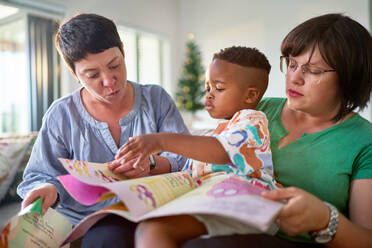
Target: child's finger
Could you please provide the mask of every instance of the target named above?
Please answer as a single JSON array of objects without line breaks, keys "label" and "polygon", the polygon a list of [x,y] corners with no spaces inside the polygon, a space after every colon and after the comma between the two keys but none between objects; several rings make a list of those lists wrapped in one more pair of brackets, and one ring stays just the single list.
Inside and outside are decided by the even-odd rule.
[{"label": "child's finger", "polygon": [[130,137],[128,141],[124,145],[119,148],[115,156],[115,158],[120,157],[124,152],[124,155],[126,151],[131,149],[131,145],[132,146],[135,139],[133,138],[135,137]]},{"label": "child's finger", "polygon": [[138,149],[134,150],[132,150],[127,152],[127,153],[122,156],[122,158],[126,160],[126,161],[130,161],[136,158],[141,156],[142,154],[142,152]]},{"label": "child's finger", "polygon": [[115,156],[115,160],[116,159],[120,158],[126,149],[127,145],[128,144],[125,144],[121,147],[120,147]]},{"label": "child's finger", "polygon": [[[136,156],[136,154],[141,152],[141,147],[138,147],[132,144],[124,144],[119,150],[115,156],[115,159],[117,159],[121,157],[125,157],[126,161],[127,160],[131,159]],[[132,155],[129,155],[127,154],[131,154]]]}]

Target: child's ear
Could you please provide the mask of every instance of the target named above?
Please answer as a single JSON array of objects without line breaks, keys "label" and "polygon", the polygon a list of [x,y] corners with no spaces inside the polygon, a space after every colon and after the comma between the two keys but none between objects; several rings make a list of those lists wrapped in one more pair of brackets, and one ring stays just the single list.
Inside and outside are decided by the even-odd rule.
[{"label": "child's ear", "polygon": [[248,105],[249,104],[257,103],[259,99],[260,93],[258,89],[256,88],[248,88],[246,93],[246,97],[245,101]]}]

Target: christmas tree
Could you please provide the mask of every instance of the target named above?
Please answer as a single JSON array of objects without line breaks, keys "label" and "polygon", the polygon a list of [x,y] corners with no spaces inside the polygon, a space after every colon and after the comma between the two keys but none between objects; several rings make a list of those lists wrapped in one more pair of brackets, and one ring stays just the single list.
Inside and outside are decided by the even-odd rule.
[{"label": "christmas tree", "polygon": [[182,75],[178,83],[178,90],[176,94],[176,99],[177,107],[181,110],[185,110],[194,113],[198,110],[203,109],[204,106],[201,101],[205,93],[204,88],[204,69],[201,63],[201,54],[197,45],[191,36],[186,45],[186,59],[184,63]]}]

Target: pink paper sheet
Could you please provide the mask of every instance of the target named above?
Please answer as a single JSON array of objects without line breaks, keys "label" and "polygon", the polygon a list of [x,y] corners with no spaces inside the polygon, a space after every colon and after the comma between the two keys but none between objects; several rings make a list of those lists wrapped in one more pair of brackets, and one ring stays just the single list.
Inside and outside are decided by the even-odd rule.
[{"label": "pink paper sheet", "polygon": [[96,203],[102,194],[109,191],[109,190],[103,187],[99,186],[94,186],[86,184],[80,181],[71,175],[64,175],[58,177],[60,181],[71,196],[79,202],[85,205],[92,205]]}]

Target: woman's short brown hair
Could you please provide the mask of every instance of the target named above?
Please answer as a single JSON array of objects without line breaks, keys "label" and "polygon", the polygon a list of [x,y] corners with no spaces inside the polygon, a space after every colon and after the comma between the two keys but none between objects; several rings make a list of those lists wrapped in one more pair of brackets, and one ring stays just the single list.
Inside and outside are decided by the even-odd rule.
[{"label": "woman's short brown hair", "polygon": [[73,73],[75,74],[75,63],[83,59],[89,54],[96,54],[104,51],[109,48],[116,47],[124,54],[122,47],[122,43],[116,27],[113,21],[105,17],[95,14],[89,14],[83,13],[75,16],[60,25],[55,37],[55,43],[57,50]]},{"label": "woman's short brown hair", "polygon": [[349,17],[341,14],[328,14],[312,18],[295,27],[284,39],[281,46],[281,51],[283,56],[297,56],[309,49],[313,49],[317,46],[323,59],[331,68],[335,69],[338,75],[341,97],[341,107],[333,121],[338,121],[358,107],[360,111],[365,108],[370,100],[372,81],[372,41],[371,34],[360,24]]}]

